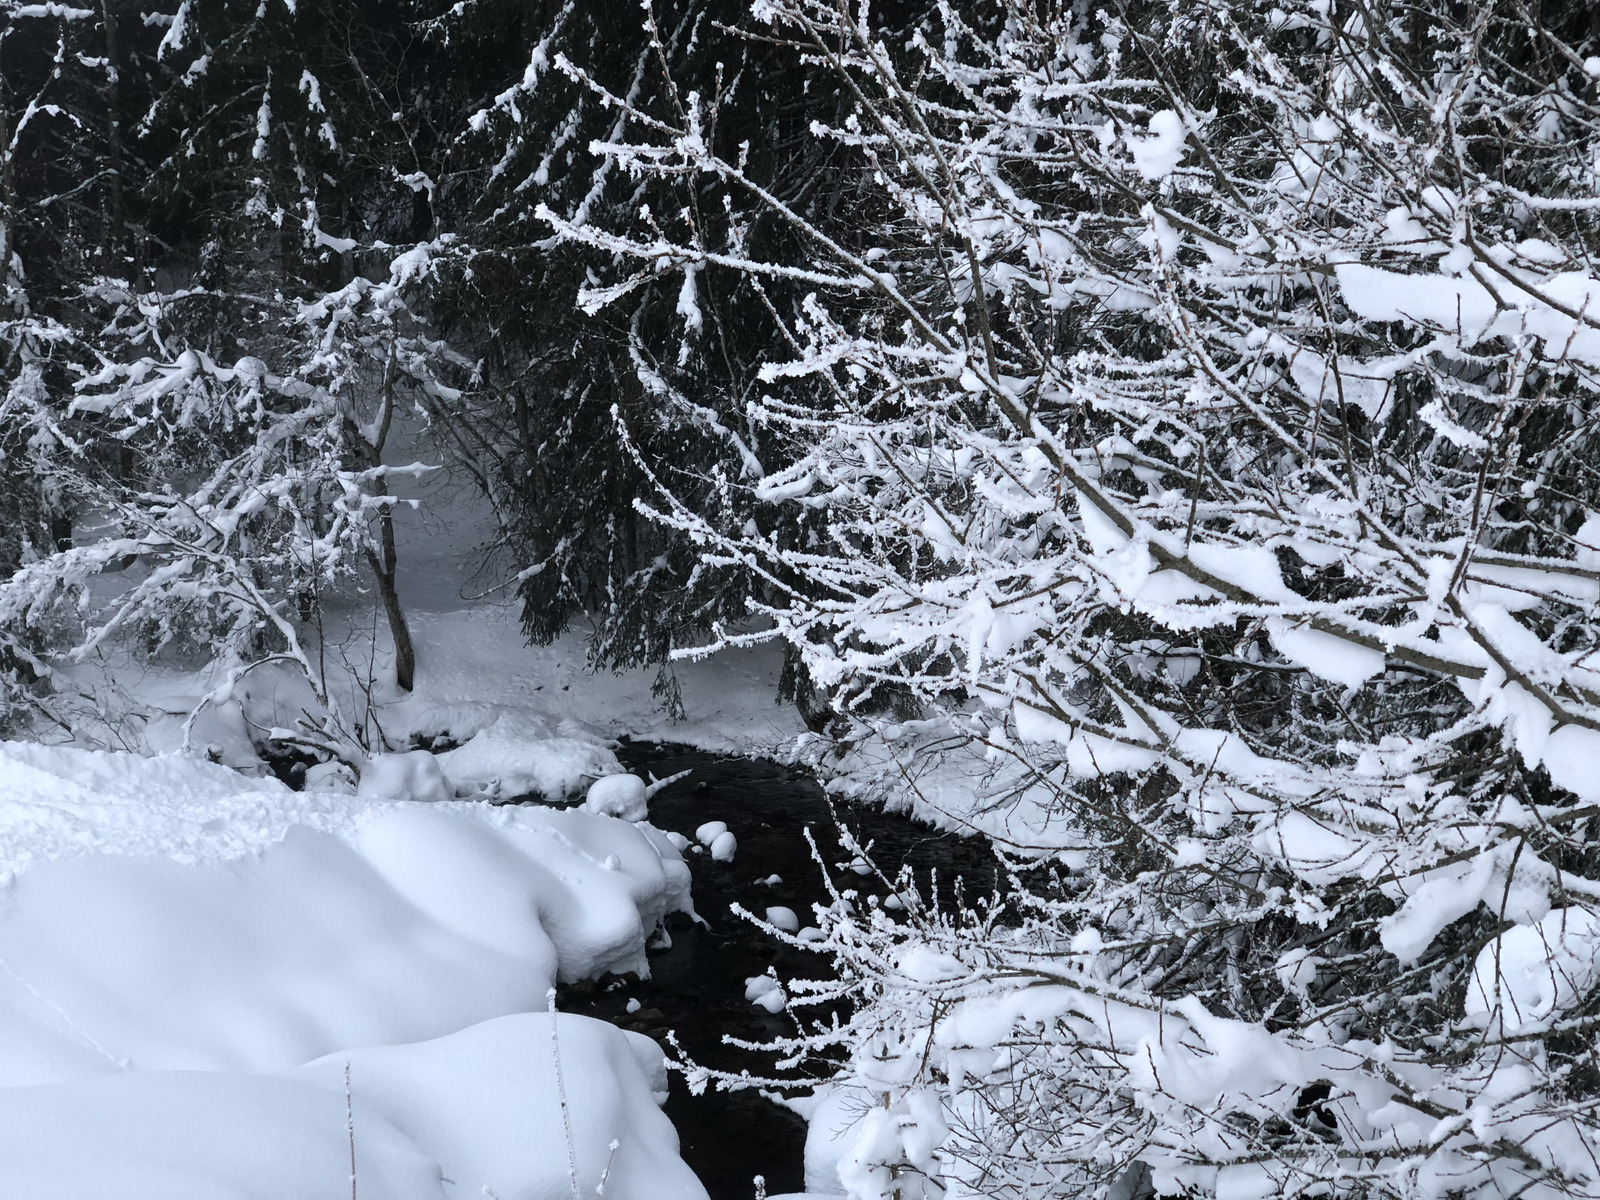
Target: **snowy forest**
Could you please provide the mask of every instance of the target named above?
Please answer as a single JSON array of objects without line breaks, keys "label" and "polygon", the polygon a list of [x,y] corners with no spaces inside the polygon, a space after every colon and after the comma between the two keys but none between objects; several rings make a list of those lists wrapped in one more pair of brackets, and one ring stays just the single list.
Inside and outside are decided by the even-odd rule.
[{"label": "snowy forest", "polygon": [[[875,1200],[1549,1199],[1600,1195],[1600,8],[1565,0],[446,0],[0,0],[0,1193],[32,1198],[694,1200],[789,1194]],[[736,1094],[797,1124],[794,1180],[722,1188],[679,1148],[686,1112]],[[760,1028],[646,1029],[675,953],[734,925],[766,959],[727,984]],[[786,866],[758,877],[755,802],[648,743],[754,763],[821,789],[817,821],[774,829]],[[889,820],[982,871],[887,853]]]}]

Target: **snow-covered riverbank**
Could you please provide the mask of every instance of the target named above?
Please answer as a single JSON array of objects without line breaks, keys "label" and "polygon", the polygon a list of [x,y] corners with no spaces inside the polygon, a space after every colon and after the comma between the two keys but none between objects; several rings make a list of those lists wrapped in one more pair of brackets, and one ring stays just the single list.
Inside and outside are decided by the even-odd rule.
[{"label": "snow-covered riverbank", "polygon": [[665,912],[689,908],[688,874],[671,842],[648,827],[579,811],[377,801],[290,789],[198,760],[0,744],[0,809],[6,816],[0,928],[0,1194],[33,1197],[292,1197],[342,1194],[350,1172],[349,1115],[361,1197],[498,1196],[503,1200],[570,1196],[566,1111],[581,1190],[646,1200],[705,1195],[677,1154],[677,1137],[656,1105],[666,1088],[661,1052],[647,1039],[586,1018],[541,1013],[556,980],[644,967],[645,940]]},{"label": "snow-covered riverbank", "polygon": [[415,611],[419,679],[411,695],[384,690],[387,644],[344,629],[341,653],[329,656],[329,692],[350,724],[373,693],[368,728],[392,749],[366,762],[358,795],[350,772],[318,767],[302,791],[281,784],[259,752],[304,717],[308,697],[292,671],[133,666],[116,653],[62,672],[94,714],[66,744],[0,743],[0,1195],[168,1200],[234,1195],[276,1200],[342,1195],[351,1170],[351,1124],[359,1196],[568,1200],[575,1170],[580,1192],[640,1200],[698,1200],[706,1191],[678,1155],[678,1136],[658,1106],[668,1090],[661,1051],[651,1039],[584,1015],[546,1013],[550,988],[609,972],[649,974],[645,946],[666,913],[692,911],[688,872],[673,842],[650,825],[574,809],[495,803],[526,794],[576,798],[598,777],[620,771],[613,739],[663,737],[727,753],[767,753],[791,745],[801,727],[792,707],[775,703],[779,655],[765,648],[677,666],[685,719],[675,721],[652,694],[653,670],[600,676],[586,670],[581,635],[530,648],[511,609],[484,606]]}]

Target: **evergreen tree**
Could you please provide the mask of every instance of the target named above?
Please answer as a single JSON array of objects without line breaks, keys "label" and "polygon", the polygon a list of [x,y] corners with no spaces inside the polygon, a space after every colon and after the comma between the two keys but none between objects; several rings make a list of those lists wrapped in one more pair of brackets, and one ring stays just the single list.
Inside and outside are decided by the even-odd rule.
[{"label": "evergreen tree", "polygon": [[[769,346],[779,331],[772,304],[788,305],[783,282],[758,291],[740,274],[707,260],[690,272],[636,278],[607,305],[578,308],[579,291],[610,266],[610,247],[551,237],[541,211],[578,224],[599,223],[644,238],[686,236],[705,247],[726,247],[734,233],[775,256],[793,252],[794,232],[782,221],[737,218],[701,179],[622,172],[594,148],[614,139],[627,124],[595,88],[627,97],[636,110],[672,124],[703,105],[703,135],[742,160],[748,172],[807,212],[850,204],[850,179],[829,170],[836,150],[805,135],[811,116],[839,104],[837,82],[761,40],[729,35],[743,5],[690,0],[619,15],[603,6],[553,5],[523,23],[527,68],[519,83],[492,96],[470,120],[474,133],[451,161],[476,153],[478,168],[454,174],[443,203],[461,237],[457,281],[435,301],[484,373],[477,406],[440,416],[460,423],[456,438],[503,513],[505,571],[516,580],[529,637],[548,642],[582,614],[595,618],[591,660],[608,668],[666,661],[672,649],[701,641],[715,624],[746,618],[748,598],[766,588],[757,576],[703,573],[690,540],[640,516],[634,501],[662,479],[726,532],[759,527],[788,543],[807,536],[807,520],[756,500],[749,485],[764,473],[767,433],[749,412]],[[469,9],[473,29],[493,28],[492,8]],[[665,668],[660,682],[670,701],[672,678]]]}]

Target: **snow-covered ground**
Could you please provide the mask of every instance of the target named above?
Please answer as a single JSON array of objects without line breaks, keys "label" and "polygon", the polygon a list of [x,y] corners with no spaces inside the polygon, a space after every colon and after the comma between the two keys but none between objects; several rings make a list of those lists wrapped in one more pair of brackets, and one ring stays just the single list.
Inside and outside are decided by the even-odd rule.
[{"label": "snow-covered ground", "polygon": [[568,1122],[577,1180],[586,1195],[604,1179],[608,1197],[703,1197],[657,1104],[666,1088],[661,1051],[647,1039],[586,1018],[543,1012],[555,980],[645,967],[645,941],[666,911],[690,908],[687,870],[670,841],[650,827],[576,810],[382,800],[289,788],[201,760],[0,743],[3,888],[0,892],[0,1194],[23,1197],[310,1197],[342,1194],[350,1173],[350,1127],[361,1197],[498,1196],[502,1199],[570,1196]]},{"label": "snow-covered ground", "polygon": [[472,540],[448,528],[411,532],[402,576],[419,664],[414,694],[392,690],[386,632],[358,603],[331,618],[319,660],[345,730],[361,729],[373,751],[360,780],[336,764],[313,769],[303,792],[278,783],[257,753],[270,731],[294,728],[317,704],[297,667],[139,662],[114,646],[57,676],[57,724],[41,723],[37,742],[0,742],[0,1196],[73,1200],[293,1199],[344,1195],[353,1166],[359,1199],[492,1196],[502,1200],[563,1200],[575,1194],[654,1200],[704,1197],[659,1106],[667,1086],[662,1054],[652,1040],[588,1018],[546,1010],[556,981],[648,968],[644,947],[666,912],[692,911],[688,872],[674,843],[623,804],[576,809],[491,804],[512,796],[574,797],[621,769],[612,749],[620,736],[666,739],[724,751],[778,751],[801,731],[793,709],[775,702],[778,655],[760,650],[678,666],[686,719],[674,722],[651,695],[654,670],[599,676],[586,671],[581,630],[541,649],[526,646],[511,606],[463,603],[454,551]]},{"label": "snow-covered ground", "polygon": [[512,608],[483,606],[440,612],[418,612],[412,617],[413,635],[419,645],[416,695],[390,709],[396,732],[446,730],[461,738],[489,725],[498,714],[538,715],[554,733],[657,739],[739,754],[784,751],[804,729],[794,707],[776,700],[781,649],[765,647],[676,664],[686,719],[673,720],[651,693],[655,667],[612,674],[587,671],[581,631],[567,634],[546,648],[526,645]]},{"label": "snow-covered ground", "polygon": [[[781,649],[759,647],[676,664],[685,716],[674,720],[651,693],[655,668],[597,674],[586,667],[585,630],[575,629],[544,648],[526,644],[513,606],[484,604],[408,614],[417,656],[417,684],[411,696],[393,691],[387,633],[369,627],[331,631],[325,662],[329,692],[349,725],[365,719],[366,687],[374,678],[371,725],[393,748],[405,748],[414,736],[464,742],[481,733],[498,745],[456,755],[454,780],[483,782],[493,773],[509,786],[519,779],[555,795],[580,789],[580,780],[614,759],[592,751],[624,736],[669,741],[730,753],[782,753],[804,729],[793,706],[776,701]],[[261,667],[233,680],[223,663],[196,670],[137,663],[114,651],[58,674],[83,697],[52,702],[72,720],[74,734],[42,724],[39,738],[162,754],[189,744],[199,752],[210,746],[230,766],[250,766],[249,731],[293,726],[311,702],[309,687],[294,681],[297,668]],[[553,739],[564,744],[545,746],[518,771],[512,746]]]}]

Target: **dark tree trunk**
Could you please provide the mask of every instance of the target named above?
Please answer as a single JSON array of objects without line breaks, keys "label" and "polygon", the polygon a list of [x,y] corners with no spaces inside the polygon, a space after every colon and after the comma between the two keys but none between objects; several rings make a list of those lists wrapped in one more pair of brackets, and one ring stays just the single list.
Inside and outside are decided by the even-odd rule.
[{"label": "dark tree trunk", "polygon": [[[414,646],[396,588],[397,554],[391,505],[385,508],[379,520],[380,549],[367,548],[367,557],[377,583],[394,645],[397,686],[409,693],[414,687],[415,659]],[[381,389],[381,408],[375,439],[369,443],[357,430],[354,436],[365,446],[369,468],[379,468],[393,417],[396,362],[391,349]],[[386,497],[389,493],[385,478],[380,475],[372,484],[373,494]]]},{"label": "dark tree trunk", "polygon": [[102,0],[108,82],[106,91],[109,177],[108,198],[110,233],[106,249],[111,256],[110,275],[117,276],[127,265],[123,258],[126,253],[126,222],[123,189],[123,153],[121,124],[120,49],[116,22],[111,0]]},{"label": "dark tree trunk", "polygon": [[382,520],[384,545],[387,564],[380,563],[378,556],[369,552],[369,563],[376,579],[394,645],[396,681],[398,687],[409,693],[414,688],[415,652],[407,621],[396,590],[394,565],[392,520],[386,515]]}]

